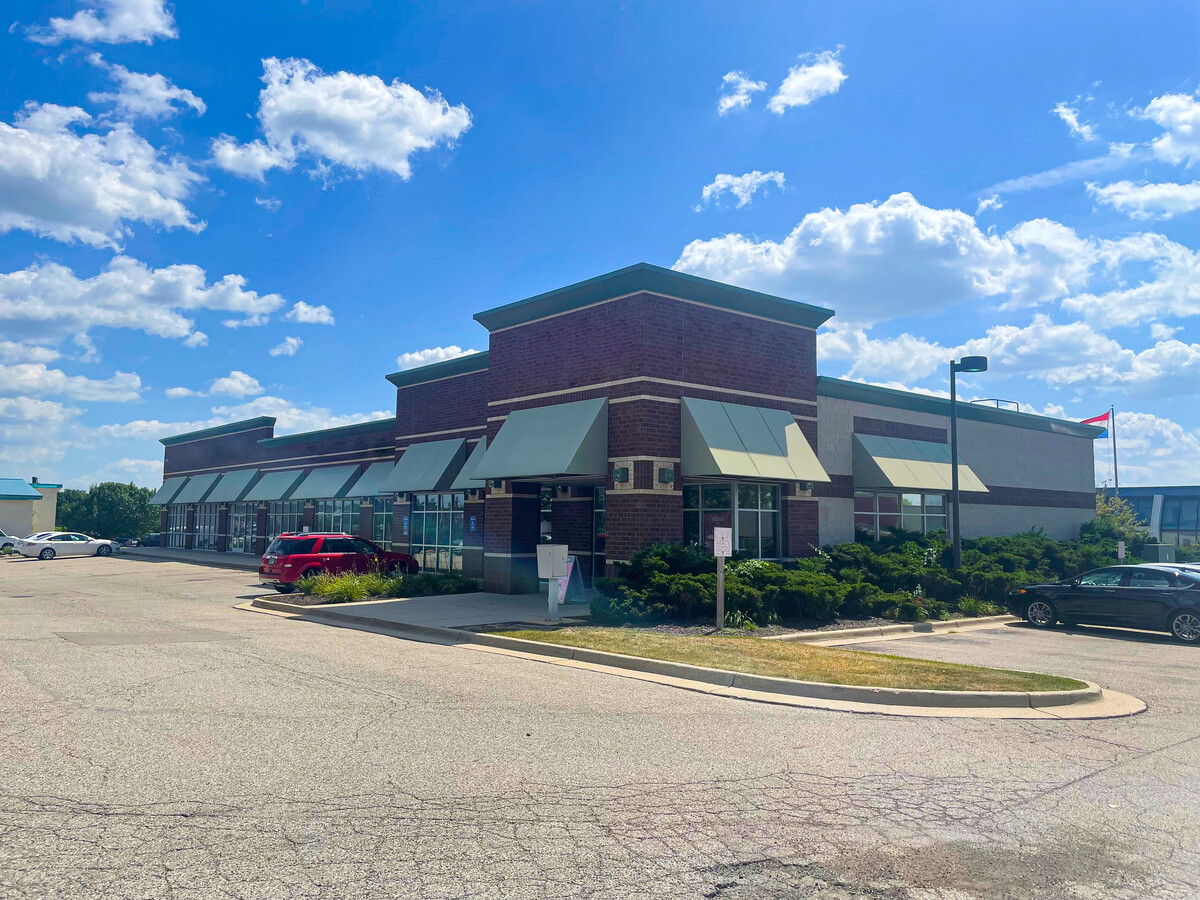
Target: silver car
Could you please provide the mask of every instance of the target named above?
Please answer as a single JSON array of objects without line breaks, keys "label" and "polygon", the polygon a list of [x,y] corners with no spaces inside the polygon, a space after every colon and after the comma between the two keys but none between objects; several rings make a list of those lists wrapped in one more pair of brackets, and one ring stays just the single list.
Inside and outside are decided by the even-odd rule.
[{"label": "silver car", "polygon": [[35,534],[17,541],[14,547],[15,551],[23,556],[49,560],[59,556],[110,556],[117,548],[116,542],[89,537],[80,533],[59,532]]}]

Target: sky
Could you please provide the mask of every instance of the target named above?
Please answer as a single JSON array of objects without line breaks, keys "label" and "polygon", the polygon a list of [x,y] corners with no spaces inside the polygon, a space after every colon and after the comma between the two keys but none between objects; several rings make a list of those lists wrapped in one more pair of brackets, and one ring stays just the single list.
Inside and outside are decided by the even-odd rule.
[{"label": "sky", "polygon": [[[960,395],[1079,421],[1116,407],[1121,484],[1200,484],[1200,64],[1195,3],[891,4],[637,2],[371,3],[366,0],[252,3],[79,0],[4,5],[12,20],[0,42],[0,474],[84,487],[103,479],[160,484],[163,436],[260,415],[276,415],[280,435],[393,415],[388,373],[488,347],[473,313],[643,261],[828,307],[837,313],[818,334],[820,373],[944,395],[950,358],[987,354],[990,371],[960,378]],[[1110,445],[1096,441],[1097,483],[1112,482]]]}]

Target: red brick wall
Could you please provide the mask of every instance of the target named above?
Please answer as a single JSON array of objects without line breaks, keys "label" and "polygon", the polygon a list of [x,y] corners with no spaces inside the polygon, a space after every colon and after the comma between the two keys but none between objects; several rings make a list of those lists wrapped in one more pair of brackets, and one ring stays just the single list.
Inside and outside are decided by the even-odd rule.
[{"label": "red brick wall", "polygon": [[567,543],[570,554],[577,556],[584,584],[590,583],[592,570],[593,512],[593,490],[588,487],[572,486],[567,497],[555,497],[551,507],[551,521],[554,543]]},{"label": "red brick wall", "polygon": [[[396,393],[396,436],[400,447],[408,444],[405,436],[460,429],[478,429],[479,433],[486,427],[488,371],[483,370],[455,377],[399,388]],[[442,439],[473,434],[472,430],[420,439],[424,440]]]},{"label": "red brick wall", "polygon": [[791,558],[815,555],[815,548],[820,547],[818,501],[814,499],[802,499],[794,497],[784,497],[784,543],[786,556]]},{"label": "red brick wall", "polygon": [[683,539],[682,526],[682,495],[676,492],[653,494],[635,494],[611,490],[607,494],[606,505],[607,535],[605,553],[606,562],[627,561],[632,553],[649,544],[658,542],[681,543]]}]

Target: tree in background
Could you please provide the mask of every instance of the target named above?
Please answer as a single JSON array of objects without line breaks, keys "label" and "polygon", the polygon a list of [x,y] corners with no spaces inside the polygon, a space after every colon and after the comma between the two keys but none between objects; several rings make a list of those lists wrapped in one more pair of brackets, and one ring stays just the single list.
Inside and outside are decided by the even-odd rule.
[{"label": "tree in background", "polygon": [[1125,541],[1130,552],[1136,550],[1140,551],[1144,544],[1147,535],[1138,529],[1138,518],[1131,505],[1124,499],[1098,492],[1096,498],[1096,515],[1094,520],[1081,526],[1081,537],[1093,536],[1121,541]]},{"label": "tree in background", "polygon": [[159,510],[149,504],[155,490],[111,481],[90,486],[88,491],[65,489],[59,493],[58,524],[61,529],[108,539],[121,537],[136,538],[158,530],[160,519]]}]

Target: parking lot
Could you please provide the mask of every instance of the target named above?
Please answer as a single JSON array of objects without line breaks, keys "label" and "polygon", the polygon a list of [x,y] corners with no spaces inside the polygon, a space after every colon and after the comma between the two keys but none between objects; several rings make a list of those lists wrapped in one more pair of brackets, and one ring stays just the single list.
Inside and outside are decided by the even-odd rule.
[{"label": "parking lot", "polygon": [[54,560],[0,559],[0,896],[83,898],[713,897],[732,898],[1193,898],[1200,892],[1200,651],[1159,636],[1100,629],[1040,632],[1020,626],[860,645],[858,649],[1072,675],[1142,698],[1150,709],[1135,718],[1069,722],[896,718],[774,706],[701,695],[650,683],[233,609],[261,593],[253,573],[116,557]]}]

